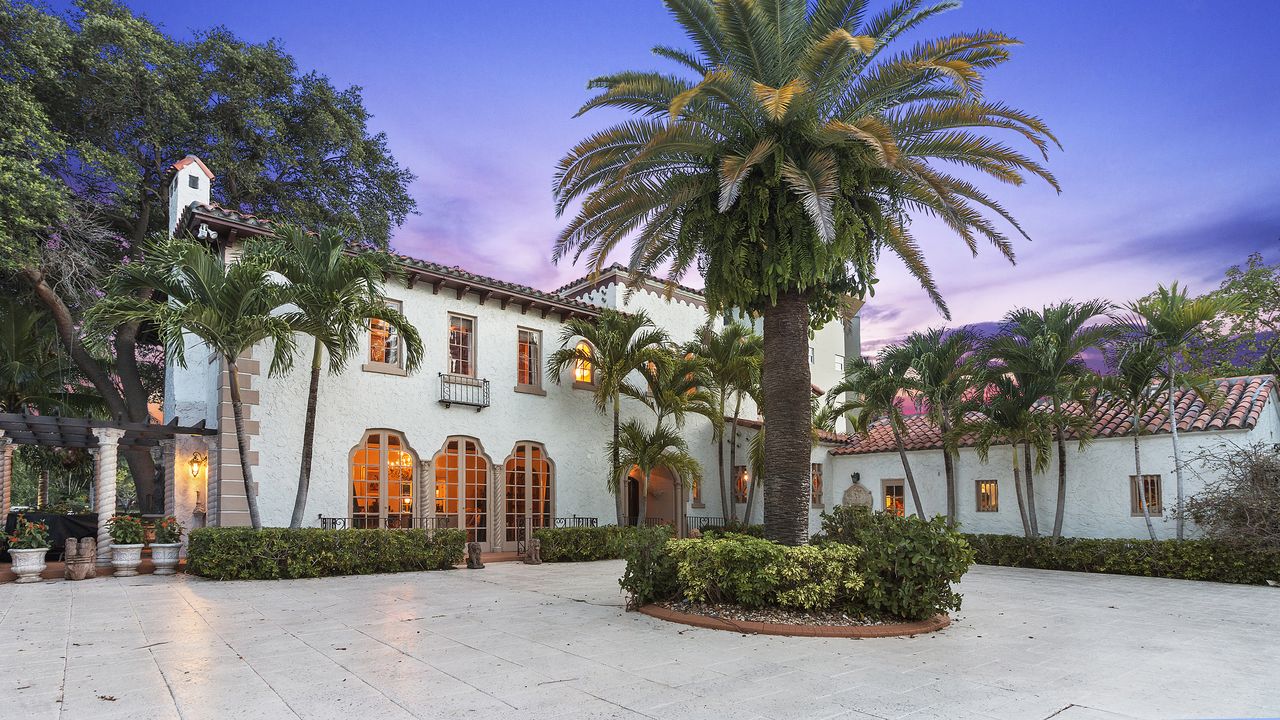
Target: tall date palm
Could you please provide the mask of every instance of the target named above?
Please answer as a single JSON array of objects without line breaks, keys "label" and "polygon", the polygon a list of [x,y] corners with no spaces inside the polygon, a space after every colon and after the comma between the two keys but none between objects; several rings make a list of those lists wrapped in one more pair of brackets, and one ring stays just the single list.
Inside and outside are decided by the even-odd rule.
[{"label": "tall date palm", "polygon": [[949,165],[1017,185],[1034,175],[1057,187],[1055,178],[1031,156],[988,135],[990,131],[1012,132],[1046,156],[1054,137],[1039,117],[982,97],[983,73],[1005,62],[1016,39],[992,30],[963,33],[906,45],[898,39],[959,2],[902,0],[872,14],[865,0],[666,0],[665,4],[693,44],[689,50],[658,45],[653,52],[678,67],[678,73],[627,71],[595,78],[588,87],[598,91],[578,112],[618,108],[637,116],[594,133],[573,147],[558,164],[554,184],[557,213],[574,212],[558,239],[552,259],[584,259],[598,271],[621,244],[630,241],[630,266],[643,272],[666,271],[673,280],[698,266],[712,311],[730,307],[762,314],[764,331],[763,400],[769,411],[764,474],[766,535],[793,545],[807,540],[811,373],[805,356],[808,330],[836,318],[851,296],[862,296],[875,278],[877,257],[886,250],[900,257],[945,315],[945,306],[909,225],[912,214],[939,217],[975,252],[980,241],[989,241],[1012,262],[1012,243],[992,218],[1001,218],[1022,233],[1012,215],[992,197],[942,166]]}]

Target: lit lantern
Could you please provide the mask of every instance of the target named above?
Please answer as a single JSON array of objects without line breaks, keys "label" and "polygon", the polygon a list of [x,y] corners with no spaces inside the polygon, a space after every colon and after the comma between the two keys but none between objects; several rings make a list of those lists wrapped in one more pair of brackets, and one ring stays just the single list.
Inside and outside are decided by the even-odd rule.
[{"label": "lit lantern", "polygon": [[207,461],[207,457],[197,452],[198,453],[193,454],[189,462],[189,469],[192,479],[199,477],[201,466]]}]

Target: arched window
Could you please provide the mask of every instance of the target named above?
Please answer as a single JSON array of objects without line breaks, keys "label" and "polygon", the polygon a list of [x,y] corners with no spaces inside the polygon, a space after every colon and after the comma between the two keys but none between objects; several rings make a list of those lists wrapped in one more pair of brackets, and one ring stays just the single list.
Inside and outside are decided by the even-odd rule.
[{"label": "arched window", "polygon": [[[593,364],[587,360],[580,358],[574,361],[574,382],[578,384],[593,385],[595,380]],[[593,355],[593,349],[591,345],[583,339],[576,345],[577,355]]]},{"label": "arched window", "polygon": [[411,527],[413,518],[413,500],[417,463],[417,458],[400,433],[387,430],[372,430],[366,432],[362,442],[352,451],[350,465],[350,515],[353,528]]},{"label": "arched window", "polygon": [[539,528],[550,527],[552,523],[553,468],[542,444],[530,442],[519,442],[504,464],[506,497],[505,520],[507,542],[518,542],[521,538],[521,528],[527,529],[526,537]]},{"label": "arched window", "polygon": [[488,500],[487,495],[490,463],[477,440],[464,437],[449,438],[434,462],[436,514],[449,526],[466,529],[468,542],[488,543]]}]

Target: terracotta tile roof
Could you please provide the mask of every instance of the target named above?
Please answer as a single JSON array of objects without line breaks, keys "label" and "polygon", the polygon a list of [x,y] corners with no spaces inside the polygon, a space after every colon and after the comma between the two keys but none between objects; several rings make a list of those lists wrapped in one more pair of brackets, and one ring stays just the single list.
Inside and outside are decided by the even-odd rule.
[{"label": "terracotta tile roof", "polygon": [[[843,434],[835,433],[824,431],[819,431],[818,436],[820,442],[824,444],[845,445],[852,441],[851,436]],[[754,419],[738,418],[738,426],[757,430],[763,427],[764,423],[759,420]],[[732,421],[732,417],[726,416],[725,420],[727,424]]]},{"label": "terracotta tile roof", "polygon": [[447,266],[401,254],[394,254],[407,268],[425,271],[430,274],[447,278],[469,285],[478,292],[488,289],[499,291],[576,311],[579,313],[594,316],[600,315],[601,307],[554,293],[549,293],[527,286],[473,273],[456,266]]},{"label": "terracotta tile roof", "polygon": [[[1221,430],[1246,430],[1255,427],[1271,395],[1276,389],[1276,376],[1264,375],[1216,379],[1220,402],[1208,405],[1190,390],[1177,390],[1174,394],[1179,416],[1179,431],[1184,433]],[[855,455],[897,451],[892,431],[885,420],[873,424],[866,436],[852,436],[848,444],[830,452],[834,455]],[[1093,437],[1112,438],[1130,436],[1134,425],[1126,410],[1117,402],[1106,402],[1099,405],[1093,413]],[[905,418],[907,431],[903,438],[905,449],[910,450],[942,449],[942,438],[939,429],[925,415],[912,415]],[[1171,432],[1166,402],[1161,401],[1158,408],[1152,408],[1140,419],[1144,435]],[[1086,412],[1079,403],[1069,403],[1063,409],[1078,414]],[[961,438],[960,447],[973,446],[975,439],[972,435]],[[1038,406],[1047,408],[1047,402],[1041,400]]]},{"label": "terracotta tile roof", "polygon": [[168,177],[193,163],[199,167],[209,180],[215,179],[215,176],[203,162],[197,157],[193,155],[187,155],[182,159],[173,163],[167,170],[166,177]]},{"label": "terracotta tile roof", "polygon": [[[638,274],[626,266],[620,263],[614,263],[597,273],[590,273],[565,284],[553,291],[556,295],[562,295],[575,288],[587,283],[593,283],[599,279],[613,272],[633,276]],[[675,289],[700,297],[704,297],[703,291],[681,284],[674,284]],[[667,280],[645,273],[638,273],[646,280],[660,284],[665,288],[671,284]]]}]

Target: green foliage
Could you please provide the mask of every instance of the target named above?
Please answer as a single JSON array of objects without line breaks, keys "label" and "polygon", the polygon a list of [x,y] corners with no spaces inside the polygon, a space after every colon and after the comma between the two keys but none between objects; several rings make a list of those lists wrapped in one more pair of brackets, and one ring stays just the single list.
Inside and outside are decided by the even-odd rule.
[{"label": "green foliage", "polygon": [[633,609],[652,602],[674,598],[679,594],[680,588],[676,561],[668,549],[670,532],[657,532],[651,528],[647,531],[628,534],[622,543],[623,557],[626,561],[626,567],[619,583],[628,596],[628,607]]},{"label": "green foliage", "polygon": [[764,539],[731,534],[713,539],[673,540],[666,546],[676,565],[680,589],[687,600],[698,602],[729,603],[751,608],[780,606],[809,610],[856,606],[856,593],[862,588],[863,580],[856,568],[859,548],[836,543],[819,546],[783,546]]},{"label": "green foliage", "polygon": [[1232,310],[1215,317],[1200,328],[1185,359],[1193,372],[1201,371],[1220,377],[1233,376],[1247,373],[1264,374],[1280,374],[1280,263],[1267,264],[1260,251],[1249,254],[1245,264],[1229,267],[1218,289],[1208,293],[1208,297],[1232,299]]},{"label": "green foliage", "polygon": [[744,535],[759,538],[764,538],[764,526],[749,523],[741,521],[728,521],[723,527],[712,527],[704,528],[701,532],[703,538],[714,538],[729,534],[733,534]]},{"label": "green foliage", "polygon": [[628,544],[644,538],[660,538],[664,540],[671,536],[670,526],[635,527],[631,526],[605,525],[596,527],[541,528],[534,532],[534,538],[541,540],[541,558],[547,562],[578,562],[624,558]]},{"label": "green foliage", "polygon": [[1164,540],[1061,538],[1028,538],[1004,535],[975,534],[964,536],[976,552],[976,561],[982,564],[1018,567],[1156,577],[1244,584],[1260,584],[1280,580],[1280,549],[1248,548],[1238,544],[1206,539]]},{"label": "green foliage", "polygon": [[25,515],[18,515],[14,533],[7,537],[8,547],[12,549],[26,549],[49,548],[49,541],[48,527],[42,523],[28,521]]},{"label": "green foliage", "polygon": [[185,530],[184,526],[173,516],[167,516],[156,522],[154,526],[154,538],[153,542],[159,544],[166,544],[179,543]]},{"label": "green foliage", "polygon": [[107,521],[109,533],[113,543],[121,545],[142,544],[145,537],[144,526],[139,518],[129,515],[115,515]]},{"label": "green foliage", "polygon": [[853,545],[863,550],[857,560],[857,570],[866,582],[858,596],[860,608],[871,614],[881,614],[911,620],[922,620],[941,613],[960,609],[962,596],[953,590],[952,583],[958,582],[974,561],[974,553],[961,534],[947,526],[945,518],[938,516],[928,521],[912,516],[902,517],[889,513],[873,513],[862,507],[838,506],[822,515],[822,535],[815,540],[821,543],[833,542]]},{"label": "green foliage", "polygon": [[339,530],[270,528],[257,531],[247,528],[195,528],[189,536],[187,572],[216,580],[284,579],[448,569],[462,561],[466,537],[464,531],[449,529],[429,534],[420,530],[398,529],[363,529]]}]

